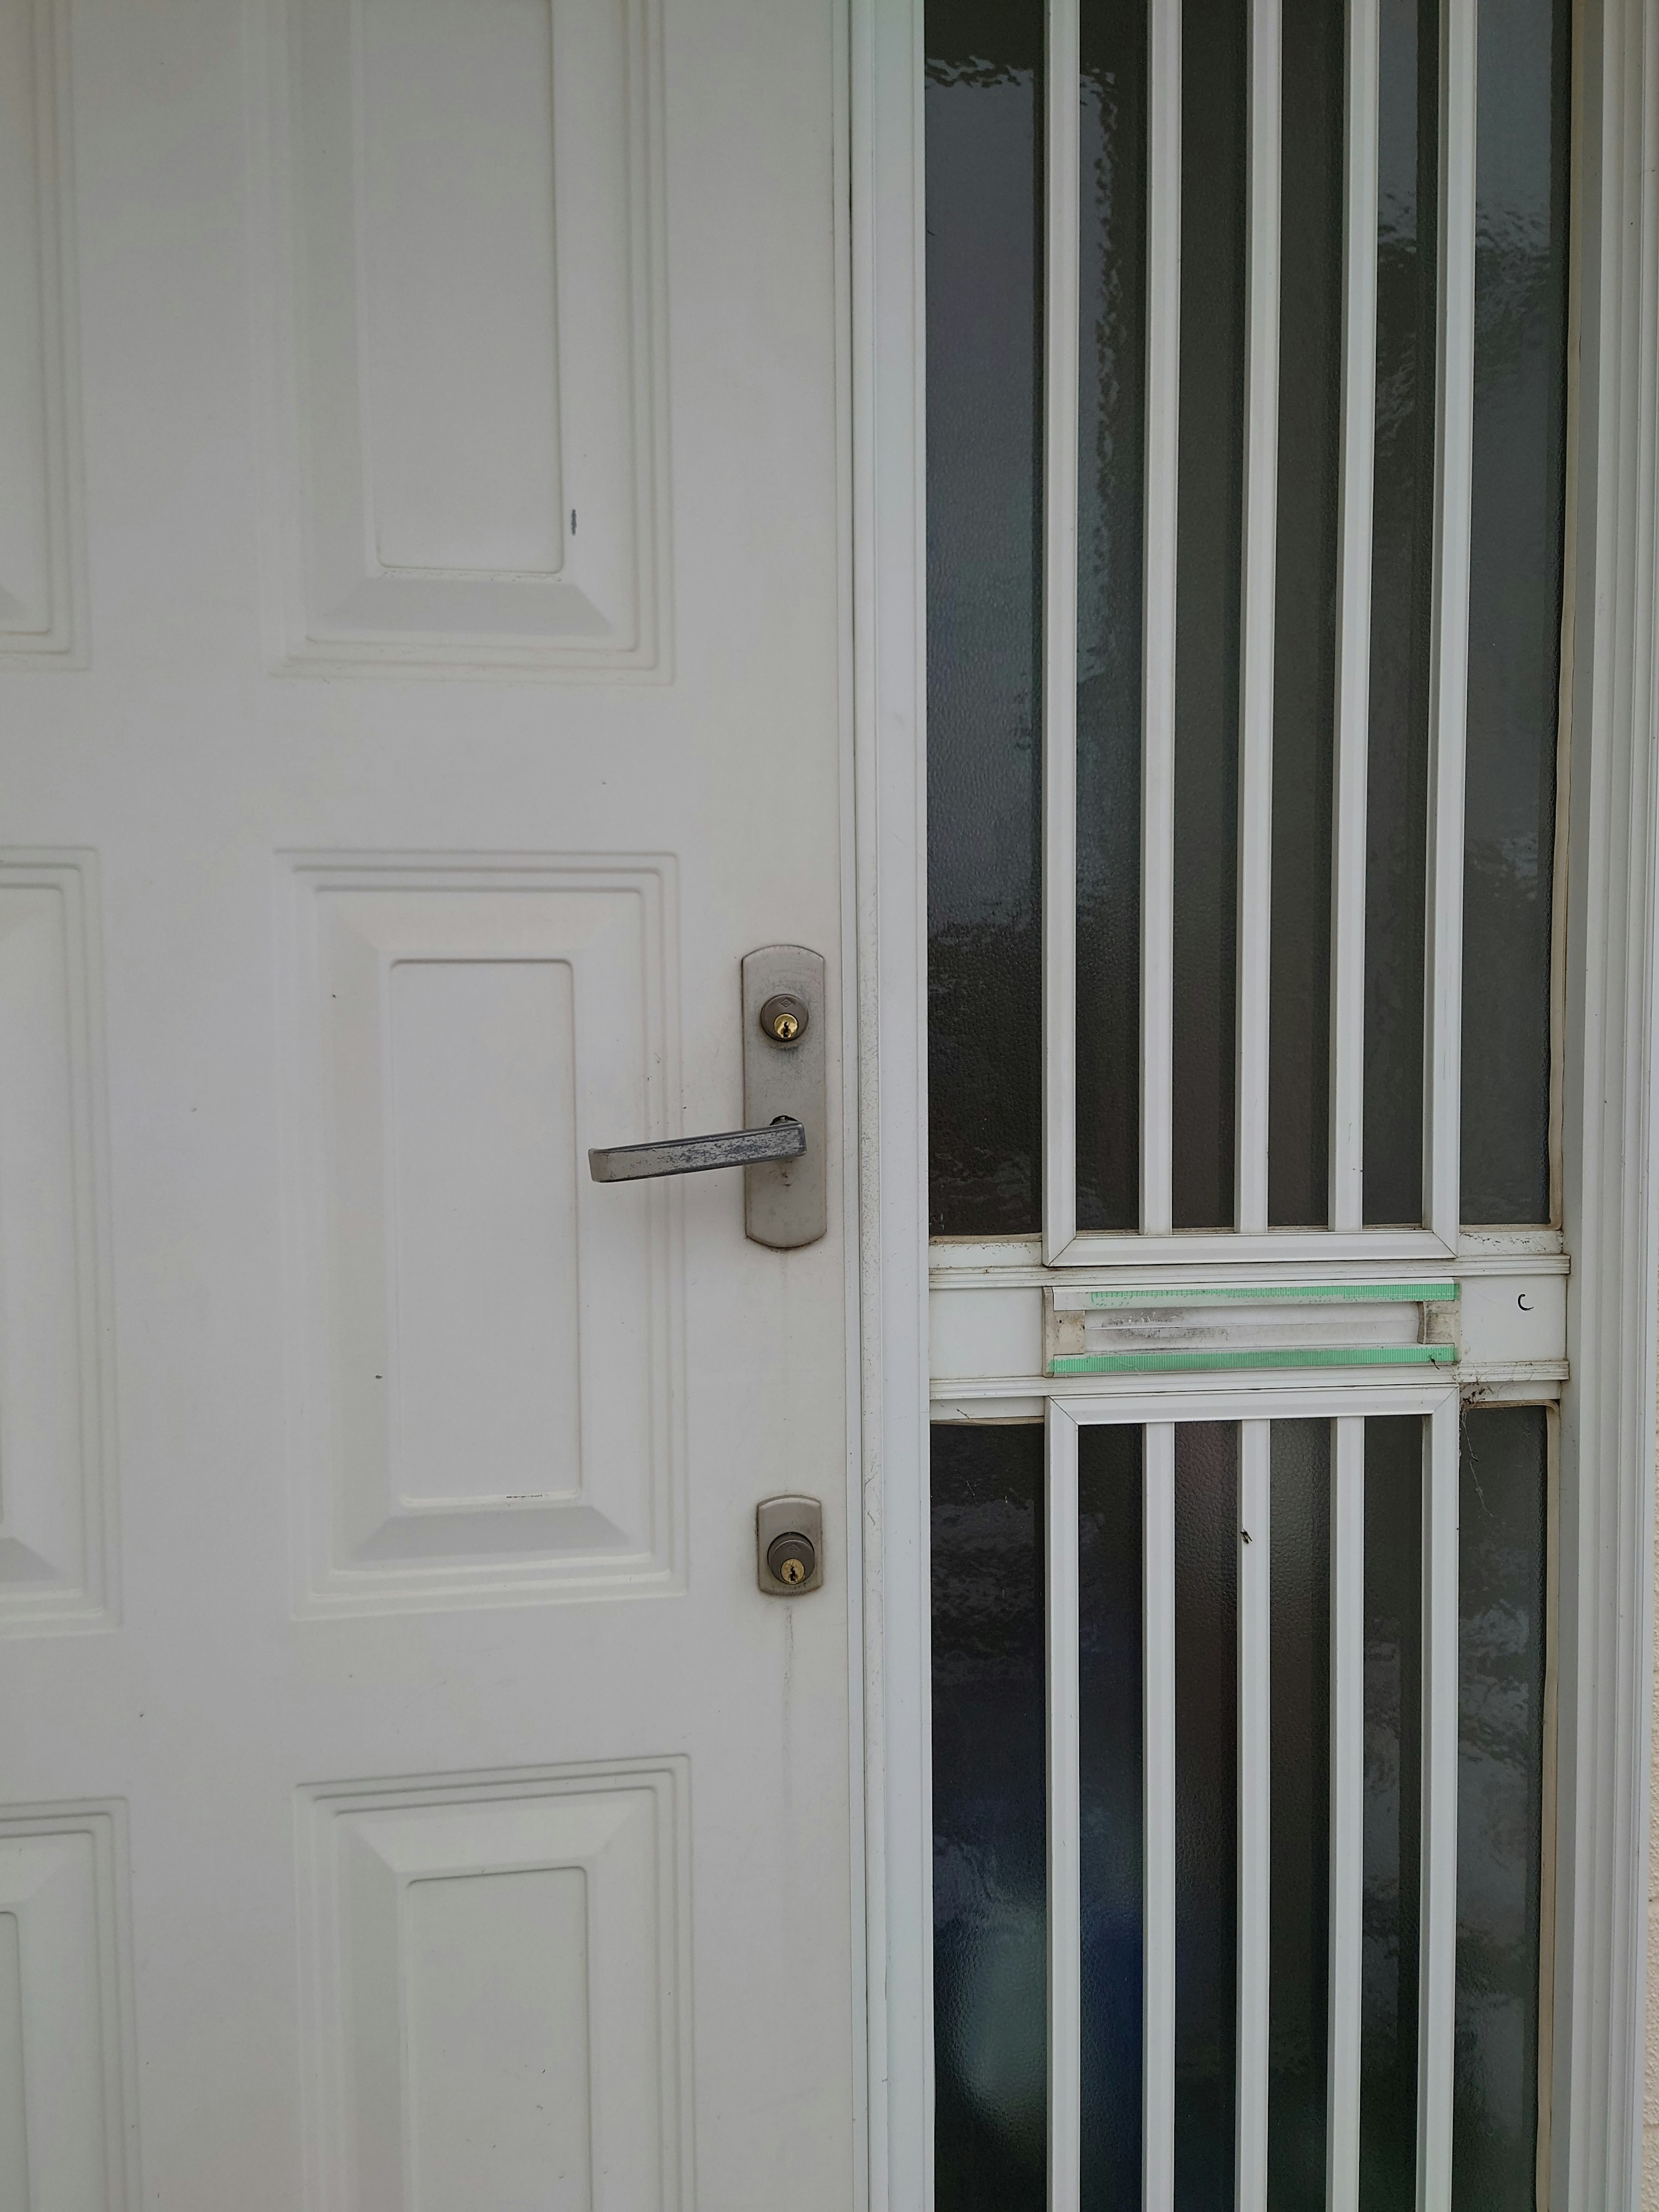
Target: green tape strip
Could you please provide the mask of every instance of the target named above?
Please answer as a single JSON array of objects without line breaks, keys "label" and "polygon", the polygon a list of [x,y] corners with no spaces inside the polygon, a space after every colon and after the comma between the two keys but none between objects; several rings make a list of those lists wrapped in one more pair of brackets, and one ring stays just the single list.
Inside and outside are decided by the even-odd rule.
[{"label": "green tape strip", "polygon": [[1156,1305],[1187,1305],[1214,1302],[1243,1303],[1352,1304],[1448,1302],[1458,1299],[1459,1291],[1456,1283],[1251,1285],[1212,1285],[1090,1289],[1084,1293],[1089,1309]]},{"label": "green tape strip", "polygon": [[1047,1372],[1054,1376],[1109,1373],[1134,1373],[1387,1366],[1445,1365],[1455,1362],[1455,1348],[1449,1345],[1431,1344],[1379,1346],[1274,1347],[1253,1350],[1142,1352],[1058,1356],[1051,1360]]}]

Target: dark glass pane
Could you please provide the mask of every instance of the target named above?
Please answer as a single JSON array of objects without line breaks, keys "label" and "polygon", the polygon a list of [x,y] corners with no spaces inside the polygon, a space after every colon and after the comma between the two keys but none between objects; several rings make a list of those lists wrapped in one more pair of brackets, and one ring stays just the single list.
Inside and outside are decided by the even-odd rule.
[{"label": "dark glass pane", "polygon": [[1540,1407],[1473,1410],[1465,1417],[1461,1470],[1457,2020],[1454,2112],[1453,2200],[1492,2212],[1530,2212],[1534,2204],[1539,2067],[1540,1881],[1546,1618],[1547,1417]]},{"label": "dark glass pane", "polygon": [[1330,1427],[1327,1421],[1277,1421],[1272,1430],[1271,1591],[1272,1826],[1268,2200],[1274,2212],[1325,2212],[1328,1861],[1329,1622],[1328,1619]]},{"label": "dark glass pane", "polygon": [[1045,1743],[1041,1504],[1044,1455],[1041,1425],[935,1425],[932,1438],[933,1758],[937,2204],[940,2212],[1046,2212],[1046,2063]]},{"label": "dark glass pane", "polygon": [[1550,968],[1565,486],[1570,0],[1482,0],[1478,88],[1475,370],[1465,863],[1462,1218],[1475,1224],[1539,1223],[1549,1219]]},{"label": "dark glass pane", "polygon": [[1324,1225],[1328,1220],[1328,1091],[1333,762],[1334,745],[1338,501],[1340,429],[1345,42],[1343,11],[1324,0],[1283,0],[1284,131],[1282,178],[1279,434],[1275,622],[1270,1004],[1269,1219],[1273,1225]]},{"label": "dark glass pane", "polygon": [[1232,2212],[1236,2058],[1237,1560],[1239,1546],[1237,1428],[1226,1423],[1192,1423],[1177,1429],[1176,1475],[1176,2203],[1182,2212]]},{"label": "dark glass pane", "polygon": [[1419,1977],[1419,1845],[1421,1761],[1420,1621],[1423,1422],[1416,1418],[1368,1419],[1365,1426],[1365,1721],[1361,2081],[1361,2212],[1414,2212],[1417,2022]]},{"label": "dark glass pane", "polygon": [[1423,1036],[1430,646],[1431,631],[1436,365],[1437,22],[1434,0],[1381,0],[1377,380],[1369,755],[1364,1158],[1366,1223],[1419,1223],[1422,1218]]},{"label": "dark glass pane", "polygon": [[930,1211],[934,1234],[990,1235],[1034,1231],[1039,1225],[1042,1046],[1040,975],[1041,94],[1044,16],[1041,0],[927,0],[926,76]]},{"label": "dark glass pane", "polygon": [[1139,1226],[1139,852],[1144,435],[1146,12],[1143,0],[1083,0],[1081,9],[1081,164],[1079,508],[1077,1200],[1080,1227],[1131,1231]]},{"label": "dark glass pane", "polygon": [[1144,1812],[1142,1790],[1143,1536],[1142,1431],[1134,1425],[1084,1425],[1079,1431],[1080,1731],[1082,1948],[1082,2203],[1085,2212],[1109,2212],[1139,2203],[1142,2153],[1142,2066]]},{"label": "dark glass pane", "polygon": [[1231,1227],[1233,1219],[1238,695],[1245,286],[1247,0],[1183,0],[1181,311],[1176,701],[1172,1214],[1176,1227]]}]

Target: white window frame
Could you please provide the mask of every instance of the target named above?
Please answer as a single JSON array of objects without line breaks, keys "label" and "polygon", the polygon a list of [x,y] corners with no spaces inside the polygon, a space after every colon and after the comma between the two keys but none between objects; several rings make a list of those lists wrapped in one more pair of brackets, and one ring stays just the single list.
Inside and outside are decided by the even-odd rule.
[{"label": "white window frame", "polygon": [[[1659,502],[1659,0],[1582,0],[1575,21],[1573,395],[1567,477],[1572,791],[1567,856],[1563,1228],[1572,1259],[1568,1301],[1569,1376],[1561,1395],[1559,1806],[1553,1928],[1554,1961],[1551,2212],[1636,2212],[1640,2200],[1656,1327],[1659,1328],[1659,1211],[1656,1211],[1656,506]],[[867,1981],[865,2166],[871,2212],[927,2212],[932,2205],[931,1808],[927,1446],[927,1434],[921,0],[848,0],[855,915],[858,963],[863,1801]]]}]

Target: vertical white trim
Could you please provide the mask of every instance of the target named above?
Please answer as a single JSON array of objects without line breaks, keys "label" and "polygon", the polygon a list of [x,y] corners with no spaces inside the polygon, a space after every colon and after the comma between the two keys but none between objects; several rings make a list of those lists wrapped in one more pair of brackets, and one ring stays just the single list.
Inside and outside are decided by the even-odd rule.
[{"label": "vertical white trim", "polygon": [[1076,793],[1080,70],[1079,0],[1048,0],[1046,52],[1044,369],[1043,447],[1044,555],[1042,635],[1043,915],[1043,1227],[1045,1259],[1050,1261],[1072,1242],[1076,1224]]},{"label": "vertical white trim", "polygon": [[1248,320],[1242,564],[1237,921],[1237,1008],[1235,1191],[1237,1227],[1243,1233],[1262,1233],[1267,1227],[1268,1195],[1271,907],[1280,277],[1281,16],[1279,0],[1251,0],[1249,13]]},{"label": "vertical white trim", "polygon": [[1168,2212],[1174,2197],[1176,1968],[1175,1942],[1175,1425],[1160,1420],[1144,1429],[1143,1761],[1144,1814],[1143,1967],[1143,2212]]},{"label": "vertical white trim", "polygon": [[1354,1232],[1364,1226],[1363,1167],[1367,809],[1376,411],[1378,181],[1379,0],[1349,0],[1347,20],[1346,163],[1345,184],[1343,367],[1337,662],[1338,732],[1334,768],[1331,1002],[1330,1228],[1337,1232]]},{"label": "vertical white trim", "polygon": [[1457,1902],[1459,1404],[1450,1398],[1425,1424],[1422,1534],[1422,1759],[1419,1876],[1419,1955],[1416,2212],[1450,2212]]},{"label": "vertical white trim", "polygon": [[861,1428],[867,1936],[870,2212],[932,2204],[933,2130],[931,1660],[928,1575],[925,788],[925,298],[923,290],[922,0],[850,0],[856,864]]},{"label": "vertical white trim", "polygon": [[1046,1575],[1048,2117],[1048,2212],[1078,2212],[1080,2191],[1081,2077],[1081,1951],[1078,1465],[1078,1427],[1061,1407],[1050,1401],[1047,1427]]},{"label": "vertical white trim", "polygon": [[1267,2212],[1271,1960],[1271,1422],[1248,1419],[1239,1427],[1239,1541],[1238,1554],[1237,2068],[1235,2147],[1235,2212]]},{"label": "vertical white trim", "polygon": [[1330,1539],[1329,1869],[1327,2177],[1326,2212],[1358,2212],[1359,2119],[1364,1778],[1364,1422],[1363,1418],[1340,1418],[1333,1423]]},{"label": "vertical white trim", "polygon": [[1437,389],[1434,610],[1431,651],[1430,804],[1426,869],[1424,1178],[1425,1219],[1436,1234],[1455,1245],[1460,1221],[1460,1125],[1464,771],[1468,683],[1474,363],[1477,0],[1443,0],[1440,85]]},{"label": "vertical white trim", "polygon": [[1147,185],[1141,850],[1141,991],[1140,1229],[1146,1235],[1167,1235],[1171,1229],[1174,848],[1174,746],[1181,255],[1181,0],[1148,0]]},{"label": "vertical white trim", "polygon": [[[859,1121],[858,998],[845,981],[857,974],[859,915],[856,881],[855,678],[853,498],[850,130],[852,82],[849,13],[840,8],[835,13],[836,331],[837,480],[837,642],[840,828],[840,988],[836,993],[837,1099],[840,1118],[842,1269],[845,1313],[857,1314],[860,1292],[859,1188],[854,1146]],[[852,2086],[853,2199],[849,2212],[868,2212],[870,2007],[866,1944],[871,1916],[865,1843],[867,1826],[865,1765],[864,1587],[859,1573],[844,1575],[847,1640],[844,1661],[851,1726],[848,1732],[849,1960],[854,2014],[855,2074]],[[856,1329],[844,1334],[845,1400],[844,1490],[840,1521],[842,1556],[850,1565],[862,1557],[862,1346]]]},{"label": "vertical white trim", "polygon": [[1655,1351],[1659,1285],[1659,1177],[1656,1177],[1656,856],[1659,852],[1659,670],[1654,634],[1659,532],[1659,11],[1653,0],[1593,0],[1578,15],[1582,62],[1575,137],[1582,221],[1574,276],[1582,371],[1571,474],[1575,641],[1564,1143],[1571,1376],[1561,1403],[1559,1798],[1552,2204],[1556,2212],[1633,2212],[1641,2197],[1644,1989],[1648,1902],[1649,1722],[1652,1686]]}]

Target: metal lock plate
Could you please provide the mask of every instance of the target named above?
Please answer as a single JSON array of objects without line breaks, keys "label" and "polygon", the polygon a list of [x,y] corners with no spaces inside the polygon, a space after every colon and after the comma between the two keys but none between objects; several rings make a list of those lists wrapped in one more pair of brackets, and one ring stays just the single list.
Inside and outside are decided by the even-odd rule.
[{"label": "metal lock plate", "polygon": [[820,1501],[809,1497],[792,1494],[763,1500],[757,1509],[757,1569],[758,1587],[768,1595],[787,1597],[803,1595],[822,1587],[823,1577],[823,1518]]},{"label": "metal lock plate", "polygon": [[748,1130],[763,1129],[785,1115],[803,1126],[806,1145],[801,1155],[744,1167],[745,1232],[751,1240],[773,1249],[790,1249],[822,1239],[827,1229],[827,1152],[825,965],[822,957],[805,947],[785,945],[762,948],[748,954],[742,962],[742,1032],[744,1042],[744,1121]]}]

